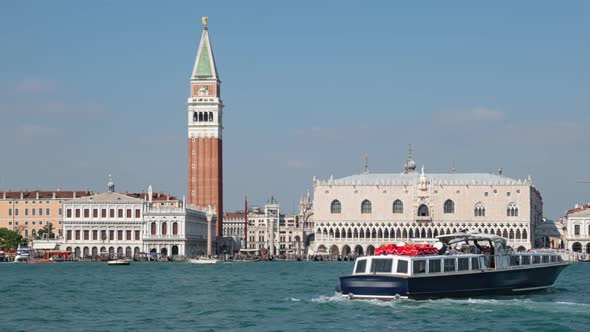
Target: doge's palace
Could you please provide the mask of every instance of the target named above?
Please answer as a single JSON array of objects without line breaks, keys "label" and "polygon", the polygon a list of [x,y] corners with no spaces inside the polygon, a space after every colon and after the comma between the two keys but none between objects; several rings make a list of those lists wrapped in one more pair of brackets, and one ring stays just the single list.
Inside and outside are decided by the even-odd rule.
[{"label": "doge's palace", "polygon": [[314,178],[314,202],[315,240],[311,249],[318,254],[340,255],[359,254],[371,254],[381,244],[404,241],[421,241],[466,229],[502,236],[508,239],[508,245],[515,250],[523,250],[532,248],[535,225],[543,219],[543,204],[540,192],[533,185],[530,176],[526,179],[515,179],[503,175],[500,170],[498,174],[484,173],[427,173],[423,167],[417,173],[416,162],[409,156],[402,173],[380,174],[370,174],[367,167],[363,173],[337,179],[319,180]]}]

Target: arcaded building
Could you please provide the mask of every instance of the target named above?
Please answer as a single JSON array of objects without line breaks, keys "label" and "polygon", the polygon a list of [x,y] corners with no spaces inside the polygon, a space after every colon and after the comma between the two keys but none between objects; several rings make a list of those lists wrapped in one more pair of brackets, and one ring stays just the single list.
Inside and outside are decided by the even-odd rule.
[{"label": "arcaded building", "polygon": [[590,204],[583,205],[577,205],[572,209],[567,211],[564,218],[566,223],[566,235],[565,233],[566,248],[574,252],[590,254]]},{"label": "arcaded building", "polygon": [[543,219],[543,201],[540,193],[533,184],[530,176],[526,179],[515,179],[502,174],[476,173],[427,173],[423,166],[420,172],[416,172],[416,162],[409,156],[402,173],[370,174],[366,168],[364,173],[337,179],[314,180],[314,204],[315,239],[312,250],[318,254],[341,255],[373,253],[374,248],[382,244],[403,241],[421,241],[466,229],[503,236],[514,250],[530,249],[533,244],[535,225]]}]

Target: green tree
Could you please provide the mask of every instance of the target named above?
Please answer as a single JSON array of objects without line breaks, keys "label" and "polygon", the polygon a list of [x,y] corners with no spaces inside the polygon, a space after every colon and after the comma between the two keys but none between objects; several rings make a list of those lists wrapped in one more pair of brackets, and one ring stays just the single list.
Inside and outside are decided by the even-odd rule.
[{"label": "green tree", "polygon": [[43,239],[44,238],[44,234],[48,234],[47,238],[51,239],[55,238],[55,235],[53,231],[53,227],[52,223],[47,223],[43,228],[39,230],[37,234],[39,239]]},{"label": "green tree", "polygon": [[6,229],[7,228],[0,228],[0,248],[4,250],[17,248],[19,244],[23,242],[23,240],[22,236],[18,233],[14,231]]}]

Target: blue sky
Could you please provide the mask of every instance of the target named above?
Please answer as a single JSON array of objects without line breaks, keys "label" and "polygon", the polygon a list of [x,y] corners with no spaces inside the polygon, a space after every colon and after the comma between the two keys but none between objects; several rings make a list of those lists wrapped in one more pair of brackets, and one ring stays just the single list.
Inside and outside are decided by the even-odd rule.
[{"label": "blue sky", "polygon": [[159,190],[182,196],[186,190],[186,101],[189,91],[189,80],[201,31],[200,16],[208,16],[213,49],[223,85],[224,117],[225,209],[240,209],[245,192],[253,203],[262,204],[273,194],[286,211],[295,207],[300,193],[312,187],[312,178],[344,177],[362,171],[362,155],[368,153],[370,172],[399,172],[411,142],[419,165],[425,164],[426,172],[448,172],[454,159],[458,172],[490,172],[502,167],[506,175],[524,179],[530,174],[543,195],[546,215],[555,219],[574,204],[590,201],[590,184],[575,183],[576,179],[590,178],[588,143],[590,139],[590,3],[586,1],[505,1],[491,2],[457,1],[368,2],[352,1],[177,1],[164,3],[153,1],[89,2],[71,1],[0,2],[0,130],[3,138],[0,177],[0,189],[77,189],[106,190],[107,174],[113,174],[118,190],[145,191],[149,183]]}]

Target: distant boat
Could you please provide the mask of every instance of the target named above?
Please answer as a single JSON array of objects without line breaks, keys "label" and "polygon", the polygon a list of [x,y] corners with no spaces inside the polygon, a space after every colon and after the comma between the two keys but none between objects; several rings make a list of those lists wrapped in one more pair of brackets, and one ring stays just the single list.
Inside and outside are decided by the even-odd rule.
[{"label": "distant boat", "polygon": [[106,263],[109,265],[130,265],[130,261],[126,259],[122,258],[123,259],[118,259],[110,260]]},{"label": "distant boat", "polygon": [[19,243],[17,250],[16,249],[16,254],[14,262],[27,262],[30,260],[31,256],[30,251],[31,253],[31,248],[26,245],[22,247]]},{"label": "distant boat", "polygon": [[199,258],[193,259],[188,259],[188,262],[192,264],[215,264],[219,262],[219,260],[218,259],[203,257]]}]

